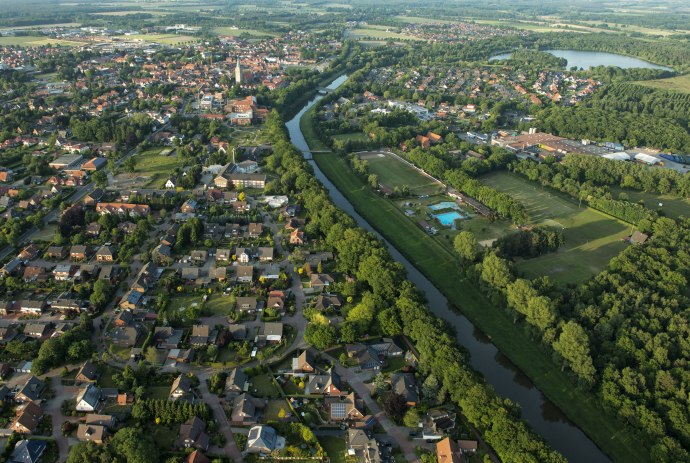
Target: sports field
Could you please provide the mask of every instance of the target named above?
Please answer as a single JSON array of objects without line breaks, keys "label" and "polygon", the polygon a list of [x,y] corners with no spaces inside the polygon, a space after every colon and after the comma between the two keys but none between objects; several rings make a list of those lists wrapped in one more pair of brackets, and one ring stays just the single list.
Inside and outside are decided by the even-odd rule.
[{"label": "sports field", "polygon": [[381,152],[367,152],[356,154],[363,160],[367,161],[369,168],[369,172],[377,175],[380,183],[392,189],[396,187],[400,188],[405,185],[410,189],[411,194],[416,195],[426,195],[438,193],[443,189],[437,183],[417,171],[389,154]]},{"label": "sports field", "polygon": [[653,210],[661,211],[665,216],[675,218],[682,216],[690,219],[690,200],[666,194],[659,194],[623,189],[616,187],[612,187],[611,190],[614,198],[618,198],[618,195],[622,192],[626,193],[630,202],[638,202],[642,200],[647,208]]},{"label": "sports field", "polygon": [[562,283],[576,283],[588,278],[603,270],[611,258],[618,254],[626,245],[620,240],[630,232],[630,227],[626,224],[585,206],[579,207],[576,202],[509,172],[495,172],[481,178],[482,182],[498,190],[509,194],[525,206],[533,224],[562,228],[567,242],[558,252],[519,262],[517,268],[529,277],[549,275],[553,279]]}]

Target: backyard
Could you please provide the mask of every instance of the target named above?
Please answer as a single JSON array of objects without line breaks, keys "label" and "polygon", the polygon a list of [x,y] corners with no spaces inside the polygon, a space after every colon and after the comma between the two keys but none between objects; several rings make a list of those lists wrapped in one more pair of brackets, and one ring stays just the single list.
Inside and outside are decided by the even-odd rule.
[{"label": "backyard", "polygon": [[630,233],[630,226],[613,218],[585,206],[580,207],[575,201],[509,172],[500,171],[481,177],[482,182],[502,192],[509,194],[524,205],[530,217],[532,224],[561,228],[564,234],[566,243],[559,251],[528,260],[518,262],[517,268],[531,278],[548,275],[559,283],[578,283],[602,271],[611,259],[626,247],[621,238]]}]

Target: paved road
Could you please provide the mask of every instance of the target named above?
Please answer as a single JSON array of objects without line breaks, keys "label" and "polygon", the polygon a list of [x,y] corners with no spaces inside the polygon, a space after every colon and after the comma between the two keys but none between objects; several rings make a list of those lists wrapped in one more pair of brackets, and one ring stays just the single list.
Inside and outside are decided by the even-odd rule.
[{"label": "paved road", "polygon": [[241,452],[235,442],[231,427],[219,398],[216,394],[211,394],[208,388],[207,379],[211,377],[212,371],[206,370],[197,375],[200,381],[200,389],[203,399],[209,406],[213,412],[214,418],[218,424],[218,428],[225,438],[226,442],[223,449],[226,455],[232,458],[235,463],[243,463],[243,457]]}]

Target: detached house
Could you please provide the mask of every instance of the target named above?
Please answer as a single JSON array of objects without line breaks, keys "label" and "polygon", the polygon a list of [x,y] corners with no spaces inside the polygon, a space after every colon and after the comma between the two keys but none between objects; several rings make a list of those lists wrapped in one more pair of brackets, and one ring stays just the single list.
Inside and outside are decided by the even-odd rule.
[{"label": "detached house", "polygon": [[186,396],[191,393],[192,386],[190,378],[182,374],[176,378],[171,387],[169,398],[171,400],[178,400]]},{"label": "detached house", "polygon": [[208,434],[206,434],[206,423],[196,416],[191,418],[186,422],[180,426],[178,438],[178,446],[186,448],[192,448],[204,450],[208,449],[210,441]]},{"label": "detached house", "polygon": [[70,259],[77,261],[81,261],[86,260],[87,256],[87,247],[82,245],[76,245],[71,247],[70,252]]},{"label": "detached house", "polygon": [[113,262],[115,256],[114,252],[110,246],[103,246],[96,252],[96,260],[99,262]]},{"label": "detached house", "polygon": [[92,412],[98,409],[102,396],[102,392],[100,388],[93,384],[90,384],[81,390],[76,399],[76,410],[79,411]]}]

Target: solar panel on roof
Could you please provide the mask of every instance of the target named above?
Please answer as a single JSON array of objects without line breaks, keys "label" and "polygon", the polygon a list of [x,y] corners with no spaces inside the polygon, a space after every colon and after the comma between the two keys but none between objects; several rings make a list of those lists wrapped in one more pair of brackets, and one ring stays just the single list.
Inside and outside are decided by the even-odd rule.
[{"label": "solar panel on roof", "polygon": [[334,418],[345,418],[346,414],[346,404],[344,403],[333,403],[331,406],[331,416]]}]

